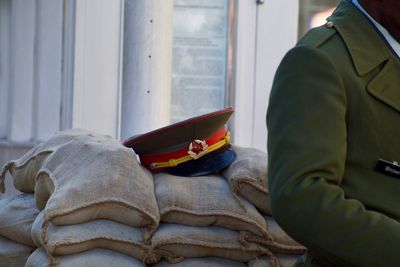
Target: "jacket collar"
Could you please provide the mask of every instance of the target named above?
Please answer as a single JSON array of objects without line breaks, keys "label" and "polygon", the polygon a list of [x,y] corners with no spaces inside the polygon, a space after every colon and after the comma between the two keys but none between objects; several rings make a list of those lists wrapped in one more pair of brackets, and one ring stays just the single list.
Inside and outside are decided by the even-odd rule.
[{"label": "jacket collar", "polygon": [[385,42],[369,20],[354,5],[348,1],[344,0],[339,5],[335,11],[327,20],[332,21],[334,26],[344,41],[350,53],[357,72],[361,77],[374,69],[389,58],[390,51]]},{"label": "jacket collar", "polygon": [[328,18],[332,23],[344,41],[353,60],[356,71],[358,75],[363,76],[375,69],[379,69],[379,71],[367,84],[367,91],[373,96],[400,113],[400,61],[393,55],[391,50],[370,21],[350,2],[343,0],[331,17]]},{"label": "jacket collar", "polygon": [[400,64],[394,60],[390,60],[386,62],[383,68],[367,85],[367,91],[372,95],[382,102],[386,104],[394,109],[400,113],[400,92],[399,88],[400,84]]}]

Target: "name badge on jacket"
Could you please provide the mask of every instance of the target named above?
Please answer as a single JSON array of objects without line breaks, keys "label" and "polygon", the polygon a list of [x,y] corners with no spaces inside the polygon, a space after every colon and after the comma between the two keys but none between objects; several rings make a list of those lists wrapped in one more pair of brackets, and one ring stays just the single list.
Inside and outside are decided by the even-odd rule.
[{"label": "name badge on jacket", "polygon": [[396,162],[392,162],[381,159],[379,159],[376,165],[374,170],[383,174],[397,178],[400,178],[400,165]]}]

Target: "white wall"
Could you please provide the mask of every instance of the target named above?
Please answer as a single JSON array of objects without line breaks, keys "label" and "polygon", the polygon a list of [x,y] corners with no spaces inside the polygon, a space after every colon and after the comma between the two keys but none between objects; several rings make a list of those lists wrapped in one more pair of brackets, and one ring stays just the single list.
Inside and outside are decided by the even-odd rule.
[{"label": "white wall", "polygon": [[[8,47],[13,47],[10,58],[0,57],[0,75],[5,75],[9,79],[2,79],[0,86],[0,137],[13,141],[24,142],[34,139],[46,139],[63,126],[82,127],[119,138],[121,134],[121,121],[125,114],[133,111],[128,100],[125,104],[126,109],[122,109],[122,61],[124,14],[124,0],[90,0],[38,0],[34,1],[14,0],[0,0],[1,8],[1,23],[8,19],[10,26],[8,31],[1,31],[0,42],[1,51],[6,51]],[[235,0],[235,7],[237,14],[236,29],[237,34],[234,44],[235,53],[234,90],[230,100],[236,111],[232,120],[234,142],[239,145],[266,149],[266,127],[265,118],[269,93],[276,67],[287,50],[295,44],[297,36],[299,2],[295,0],[269,0],[260,5],[254,0]],[[128,54],[133,63],[148,60],[151,64],[143,65],[135,79],[125,80],[127,87],[136,86],[138,93],[126,98],[136,101],[137,106],[133,108],[134,116],[138,121],[138,129],[126,127],[124,136],[143,131],[161,125],[168,115],[164,110],[169,106],[170,100],[165,92],[169,92],[170,85],[168,63],[170,57],[168,45],[172,36],[171,0],[166,1],[168,8],[163,9],[154,3],[150,5],[148,0],[140,0],[146,9],[151,9],[147,15],[143,14],[144,21],[154,15],[162,18],[161,14],[170,18],[163,20],[166,24],[160,25],[154,22],[152,27],[164,27],[162,31],[155,29],[144,33],[139,30],[149,28],[138,26],[138,32],[129,36],[130,44],[134,44],[135,37],[143,41],[143,45],[137,44],[135,53]],[[157,90],[166,84],[159,96],[154,98],[157,102],[147,101],[147,86],[152,90]],[[68,36],[64,33],[67,25],[72,25],[74,29]],[[158,74],[148,74],[157,69],[157,62],[163,62]],[[63,15],[69,12],[75,15],[65,18],[62,22]],[[138,23],[140,19],[130,18],[133,22]],[[164,42],[164,46],[159,46],[159,42]],[[70,65],[60,65],[67,61]],[[8,43],[6,36],[11,36]],[[153,56],[149,61],[148,54]],[[146,106],[151,109],[144,111]],[[164,61],[158,61],[162,56]],[[130,125],[125,120],[124,125]],[[11,90],[4,90],[7,86]]]},{"label": "white wall", "polygon": [[269,94],[276,68],[284,55],[295,43],[297,39],[299,3],[297,0],[269,0],[258,6],[255,1],[245,1],[237,1],[237,5],[238,16],[237,27],[238,33],[236,43],[236,49],[237,53],[235,75],[235,94],[233,98],[235,113],[232,123],[234,127],[233,137],[234,143],[242,146],[255,147],[265,151],[267,141],[266,116]]},{"label": "white wall", "polygon": [[10,85],[10,91],[9,115],[11,118],[11,125],[9,125],[9,139],[18,142],[23,142],[31,140],[33,133],[33,106],[34,84],[34,51],[36,11],[36,3],[33,1],[16,0],[12,2],[11,13],[11,51]]},{"label": "white wall", "polygon": [[62,36],[63,24],[63,0],[37,0],[37,11],[36,44],[37,44],[35,52],[36,61],[35,74],[35,86],[33,120],[33,134],[32,138],[35,140],[48,140],[55,132],[59,130],[61,125],[60,117],[61,97],[62,65],[62,54],[63,40]]},{"label": "white wall", "polygon": [[74,60],[73,67],[74,71],[73,80],[72,127],[80,127],[115,137],[119,136],[120,129],[121,85],[122,47],[123,33],[122,29],[123,21],[123,0],[117,0],[113,1],[105,0],[76,0],[75,27],[74,54]]},{"label": "white wall", "polygon": [[0,23],[1,27],[0,34],[0,139],[5,139],[9,133],[7,128],[8,124],[8,98],[9,96],[8,91],[10,80],[10,41],[11,27],[10,29],[11,21],[11,1],[7,0],[0,0]]},{"label": "white wall", "polygon": [[34,1],[14,0],[0,0],[1,24],[0,46],[1,55],[0,68],[0,139],[16,143],[26,143],[35,140],[44,140],[50,137],[56,131],[60,129],[60,114],[62,59],[62,34],[63,0],[38,0]]}]

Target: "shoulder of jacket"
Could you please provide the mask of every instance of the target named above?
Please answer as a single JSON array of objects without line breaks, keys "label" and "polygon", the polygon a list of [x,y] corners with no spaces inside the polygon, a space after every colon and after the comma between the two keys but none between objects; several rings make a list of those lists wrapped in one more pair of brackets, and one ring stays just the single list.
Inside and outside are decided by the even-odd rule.
[{"label": "shoulder of jacket", "polygon": [[319,27],[312,29],[309,31],[299,40],[298,45],[307,45],[315,47],[319,47],[323,44],[329,41],[333,35],[334,36],[337,32],[334,27],[329,27],[325,25]]}]

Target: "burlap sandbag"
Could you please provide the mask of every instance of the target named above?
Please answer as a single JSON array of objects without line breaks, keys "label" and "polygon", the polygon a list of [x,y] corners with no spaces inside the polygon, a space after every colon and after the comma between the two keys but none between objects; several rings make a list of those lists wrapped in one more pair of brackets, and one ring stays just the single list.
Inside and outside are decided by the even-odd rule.
[{"label": "burlap sandbag", "polygon": [[32,225],[39,212],[39,211],[36,207],[35,199],[33,194],[23,193],[18,195],[6,198],[0,201],[0,235],[5,237],[13,241],[24,244],[31,247],[36,247],[31,237],[31,231]]},{"label": "burlap sandbag", "polygon": [[226,180],[221,175],[209,175],[197,177],[184,177],[176,176],[165,173],[160,173],[155,176],[155,192],[161,216],[161,221],[196,226],[209,226],[213,225],[228,228],[234,230],[246,230],[261,236],[267,236],[266,226],[265,221],[262,216],[252,204],[245,199],[241,198],[242,206],[233,195]]},{"label": "burlap sandbag", "polygon": [[[72,255],[59,257],[55,265],[51,265],[57,267],[146,267],[143,263],[136,259],[132,257],[112,251],[103,249],[95,249]],[[39,248],[29,257],[26,263],[25,267],[46,267],[50,266],[50,260],[43,249]]]},{"label": "burlap sandbag", "polygon": [[[27,168],[23,173],[29,173],[29,177],[36,177],[34,184],[35,198],[39,209],[45,208],[45,221],[60,225],[77,224],[96,219],[108,219],[136,227],[147,227],[149,231],[145,235],[146,241],[159,225],[159,213],[154,193],[154,184],[152,175],[141,167],[133,150],[125,147],[118,141],[106,136],[88,132],[83,130],[69,130],[60,133],[48,141],[42,144],[19,160],[11,164],[9,168],[14,175],[17,170]],[[50,149],[52,151],[41,165],[40,170],[36,173],[36,168],[39,164],[35,160],[39,154]],[[29,162],[34,162],[35,170],[30,171]],[[31,186],[31,182],[26,182],[27,186]],[[19,176],[13,178],[18,181]]]},{"label": "burlap sandbag", "polygon": [[273,239],[268,239],[257,236],[249,232],[240,232],[240,241],[242,244],[246,244],[246,242],[252,242],[257,243],[266,247],[272,251],[277,253],[298,254],[303,254],[306,252],[306,248],[297,242],[288,235],[277,223],[271,216],[264,216],[267,223],[267,228],[270,235]]},{"label": "burlap sandbag", "polygon": [[[69,255],[78,253],[96,248],[104,248],[119,252],[143,260],[147,259],[147,254],[149,247],[144,244],[142,238],[143,234],[143,230],[108,220],[95,220],[80,224],[74,225],[57,226],[52,224],[49,225],[47,235],[47,243],[43,240],[45,228],[41,228],[44,223],[43,213],[40,213],[33,225],[32,232],[33,239],[38,246],[43,247],[50,256],[55,257],[65,255]],[[152,259],[154,263],[160,259]]]},{"label": "burlap sandbag", "polygon": [[22,267],[24,266],[26,261],[29,256],[35,249],[35,248],[30,247],[10,240],[4,237],[0,236],[0,267]]},{"label": "burlap sandbag", "polygon": [[218,257],[240,262],[247,262],[262,255],[271,253],[267,248],[253,243],[242,246],[239,242],[239,232],[215,226],[205,227],[196,227],[178,224],[161,224],[160,227],[153,236],[151,241],[154,253],[161,255],[170,262],[174,263],[179,262],[186,258],[207,257]]},{"label": "burlap sandbag", "polygon": [[225,259],[218,258],[214,257],[207,257],[203,258],[189,258],[184,260],[184,261],[177,263],[171,263],[167,261],[164,260],[154,265],[151,266],[154,267],[244,267],[248,266],[244,263],[237,262]]},{"label": "burlap sandbag", "polygon": [[228,181],[234,194],[243,196],[251,202],[261,211],[266,214],[271,214],[269,203],[267,168],[267,154],[260,150],[252,148],[247,148],[236,146],[232,146],[232,148],[235,152],[237,156],[236,160],[227,168],[221,173]]},{"label": "burlap sandbag", "polygon": [[22,192],[33,193],[35,186],[35,178],[43,163],[52,152],[76,138],[81,138],[84,136],[88,137],[94,134],[81,129],[71,129],[56,134],[51,139],[36,146],[30,150],[17,160],[13,160],[7,163],[3,168],[0,174],[0,189],[3,194],[5,190],[4,185],[4,181],[6,172],[9,171],[12,175],[15,188]]},{"label": "burlap sandbag", "polygon": [[139,165],[133,150],[125,147],[111,137],[98,134],[79,129],[73,129],[59,133],[48,141],[39,145],[24,155],[21,159],[9,162],[3,169],[0,178],[1,183],[7,170],[11,172],[17,188],[25,192],[34,192],[38,208],[43,209],[46,205],[46,222],[51,221],[56,224],[76,224],[95,219],[109,219],[138,227],[148,227],[149,231],[145,235],[146,240],[157,227],[159,220],[159,213],[154,194],[154,186],[153,177]]},{"label": "burlap sandbag", "polygon": [[277,254],[273,256],[275,257],[274,258],[264,257],[251,261],[248,263],[248,267],[293,267],[298,258],[302,256],[297,255],[287,254]]}]

